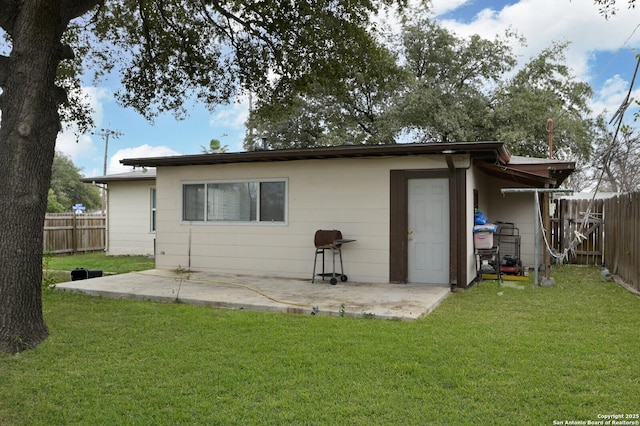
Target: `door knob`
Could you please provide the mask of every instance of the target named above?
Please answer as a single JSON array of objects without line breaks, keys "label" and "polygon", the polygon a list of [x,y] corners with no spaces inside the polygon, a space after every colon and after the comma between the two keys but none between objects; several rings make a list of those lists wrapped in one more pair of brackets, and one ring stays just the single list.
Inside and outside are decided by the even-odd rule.
[{"label": "door knob", "polygon": [[409,229],[408,232],[408,234],[413,234],[414,231],[411,229]]}]

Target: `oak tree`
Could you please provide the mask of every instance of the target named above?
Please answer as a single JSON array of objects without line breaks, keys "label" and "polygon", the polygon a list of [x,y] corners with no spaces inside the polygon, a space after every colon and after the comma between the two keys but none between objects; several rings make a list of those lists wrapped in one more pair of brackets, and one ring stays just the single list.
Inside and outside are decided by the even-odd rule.
[{"label": "oak tree", "polygon": [[0,0],[0,27],[4,33],[0,47],[0,183],[0,352],[14,353],[35,347],[47,338],[48,332],[43,319],[41,289],[42,230],[57,135],[66,116],[71,86],[62,85],[64,71],[72,74],[82,69],[78,64],[96,71],[96,77],[120,78],[123,87],[116,96],[122,104],[133,108],[150,119],[165,111],[174,111],[179,115],[187,114],[189,98],[211,105],[227,102],[238,92],[250,91],[264,97],[274,92],[285,95],[293,90],[306,74],[315,69],[331,70],[331,64],[355,61],[361,42],[370,39],[367,30],[371,14],[383,5],[404,4],[405,0],[358,0],[346,2],[339,0],[253,0]]}]

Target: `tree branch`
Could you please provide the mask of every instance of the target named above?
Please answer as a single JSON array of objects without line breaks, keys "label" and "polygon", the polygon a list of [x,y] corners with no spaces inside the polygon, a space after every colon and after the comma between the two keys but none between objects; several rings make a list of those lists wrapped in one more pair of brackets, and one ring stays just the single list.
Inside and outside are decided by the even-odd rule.
[{"label": "tree branch", "polygon": [[20,1],[16,0],[0,0],[0,27],[6,31],[10,36],[13,32],[13,27],[15,19],[18,14]]},{"label": "tree branch", "polygon": [[96,6],[100,5],[101,7],[104,3],[104,0],[65,0],[60,9],[60,17],[65,24],[78,17],[82,16],[92,9]]},{"label": "tree branch", "polygon": [[9,57],[0,55],[0,87],[4,87],[5,84],[8,77],[8,73],[9,73],[8,69],[9,63]]}]

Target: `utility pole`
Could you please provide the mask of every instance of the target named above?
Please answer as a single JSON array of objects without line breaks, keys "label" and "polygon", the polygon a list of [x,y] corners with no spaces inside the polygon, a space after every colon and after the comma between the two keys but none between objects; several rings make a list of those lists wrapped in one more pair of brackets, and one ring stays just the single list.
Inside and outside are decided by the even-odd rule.
[{"label": "utility pole", "polygon": [[107,175],[107,167],[108,151],[109,137],[112,136],[116,138],[123,135],[122,132],[106,128],[102,128],[97,132],[93,132],[95,135],[103,137],[105,140],[104,161],[103,170],[103,175]]},{"label": "utility pole", "polygon": [[[107,128],[101,128],[100,131],[92,132],[92,134],[105,138],[104,162],[103,165],[103,175],[106,176],[107,174],[107,167],[108,151],[109,137],[112,136],[116,138],[123,135],[123,133],[119,131],[114,130]],[[103,212],[106,212],[106,192],[104,186],[102,189],[102,208]]]}]

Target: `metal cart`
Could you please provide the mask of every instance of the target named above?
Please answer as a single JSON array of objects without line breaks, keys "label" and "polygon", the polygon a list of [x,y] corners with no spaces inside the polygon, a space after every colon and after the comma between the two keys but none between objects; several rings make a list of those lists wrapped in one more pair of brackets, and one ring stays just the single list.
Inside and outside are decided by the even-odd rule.
[{"label": "metal cart", "polygon": [[483,274],[495,274],[499,280],[502,280],[501,273],[501,268],[499,267],[500,259],[500,247],[495,244],[493,248],[487,249],[475,249],[476,264],[477,280],[478,282],[482,281]]},{"label": "metal cart", "polygon": [[477,275],[476,279],[479,283],[485,274],[497,275],[497,279],[501,279],[500,262],[500,248],[499,243],[494,234],[497,229],[496,224],[487,224],[483,225],[476,225],[473,230],[474,236],[474,244],[476,263],[476,271]]},{"label": "metal cart", "polygon": [[[312,283],[315,283],[316,269],[318,254],[322,254],[322,273],[317,274],[317,276],[321,276],[324,282],[324,277],[330,277],[330,284],[335,285],[338,279],[345,283],[349,278],[344,273],[341,249],[342,245],[343,244],[356,241],[352,239],[343,239],[340,230],[317,230],[314,238],[315,252],[314,265],[312,277]],[[332,258],[332,272],[329,273],[325,272],[325,250],[331,250]],[[336,254],[338,254],[340,262],[340,274],[336,273]]]},{"label": "metal cart", "polygon": [[519,233],[519,230],[514,223],[508,222],[496,222],[498,229],[494,235],[500,248],[500,271],[502,274],[523,276],[524,272],[522,265],[520,248],[521,244],[521,237]]}]

